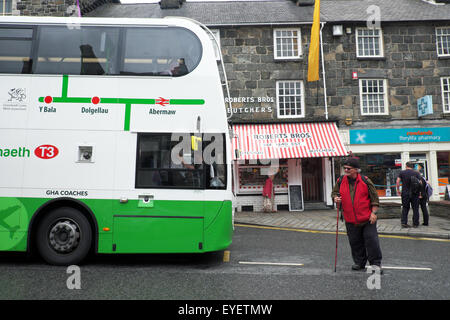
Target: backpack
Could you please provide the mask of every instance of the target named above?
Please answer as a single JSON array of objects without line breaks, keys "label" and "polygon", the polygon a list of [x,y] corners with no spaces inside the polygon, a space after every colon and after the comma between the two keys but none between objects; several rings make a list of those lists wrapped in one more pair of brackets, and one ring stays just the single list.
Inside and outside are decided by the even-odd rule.
[{"label": "backpack", "polygon": [[414,196],[419,194],[420,192],[421,186],[421,182],[418,177],[413,175],[410,179],[410,189],[409,187],[410,195]]},{"label": "backpack", "polygon": [[429,198],[431,197],[433,193],[433,189],[429,183],[426,183],[425,189],[425,193],[427,197],[427,199],[431,199]]}]

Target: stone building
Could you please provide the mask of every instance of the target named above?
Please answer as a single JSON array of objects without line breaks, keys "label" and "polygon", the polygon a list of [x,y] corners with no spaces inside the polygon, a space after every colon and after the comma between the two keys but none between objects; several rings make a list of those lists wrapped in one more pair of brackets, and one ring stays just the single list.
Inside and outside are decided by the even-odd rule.
[{"label": "stone building", "polygon": [[[360,158],[362,169],[374,182],[382,199],[389,201],[396,199],[395,180],[401,168],[409,160],[416,162],[416,167],[432,184],[435,191],[434,200],[439,199],[439,193],[443,195],[449,178],[450,116],[449,102],[450,58],[449,44],[450,36],[450,5],[440,1],[384,1],[352,3],[353,2],[329,2],[324,13],[326,24],[323,31],[324,39],[324,54],[328,101],[330,105],[330,117],[339,119],[341,133],[350,150]],[[374,25],[375,29],[369,30],[368,26]]]},{"label": "stone building", "polygon": [[[321,39],[320,81],[307,82],[308,55],[314,0],[267,0],[235,2],[189,2],[164,0],[160,3],[134,4],[106,3],[83,15],[97,17],[159,18],[167,16],[181,16],[195,19],[212,29],[219,41],[230,88],[230,96],[225,102],[231,125],[237,136],[264,138],[264,144],[284,145],[292,154],[276,155],[280,169],[276,177],[276,202],[279,209],[289,208],[289,186],[302,185],[302,209],[332,205],[330,194],[333,183],[340,173],[339,158],[330,149],[339,149],[341,139],[348,150],[360,158],[363,172],[373,180],[383,201],[400,201],[394,187],[397,175],[408,160],[415,161],[418,169],[431,181],[435,192],[432,199],[438,200],[450,178],[450,4],[445,0],[321,0]],[[243,155],[257,152],[249,146],[236,143],[235,148],[241,150],[234,166],[236,205],[239,210],[260,210],[262,206],[261,195],[262,185],[268,173],[266,159],[249,159]],[[288,140],[279,140],[273,135],[247,134],[262,129],[277,133],[315,133],[320,147],[310,147],[316,154],[297,155]],[[331,145],[324,147],[336,125],[340,135]],[[18,1],[32,6],[34,1]]]},{"label": "stone building", "polygon": [[[415,160],[418,168],[433,184],[435,191],[434,199],[438,199],[439,181],[447,185],[449,176],[448,166],[450,154],[450,108],[449,104],[450,66],[449,46],[450,36],[450,5],[442,1],[402,0],[353,1],[321,0],[322,39],[321,76],[318,82],[306,82],[308,53],[314,1],[255,1],[220,3],[183,3],[180,8],[163,10],[157,4],[127,5],[108,4],[92,12],[92,16],[161,17],[174,15],[194,18],[217,32],[231,90],[231,107],[227,105],[233,127],[268,124],[281,126],[293,123],[336,123],[348,150],[360,158],[363,170],[375,183],[383,200],[389,201],[398,200],[394,186],[397,175],[408,160]],[[303,198],[306,208],[322,204],[331,205],[329,194],[334,180],[339,174],[338,158],[323,156],[317,157],[283,157],[279,159],[280,169],[276,179],[277,191],[276,201],[280,208],[287,208],[289,185],[303,184]],[[246,160],[235,163],[235,175],[238,209],[261,210],[260,194],[265,176],[262,172],[265,166],[261,161]],[[418,101],[424,97],[420,110],[432,109],[432,114],[418,115]],[[241,150],[250,146],[237,146]]]}]

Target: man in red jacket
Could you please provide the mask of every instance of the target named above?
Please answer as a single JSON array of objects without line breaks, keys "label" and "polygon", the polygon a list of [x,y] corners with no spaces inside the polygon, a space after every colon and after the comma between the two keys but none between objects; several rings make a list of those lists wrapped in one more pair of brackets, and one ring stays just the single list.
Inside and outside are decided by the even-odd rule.
[{"label": "man in red jacket", "polygon": [[374,185],[371,180],[360,175],[359,163],[356,158],[349,158],[344,163],[345,175],[339,178],[332,192],[332,197],[339,207],[340,204],[346,224],[346,227],[354,263],[351,270],[365,270],[367,260],[373,266],[377,266],[381,269],[381,263],[382,255],[376,225],[377,217],[376,213],[379,207],[379,199]]}]

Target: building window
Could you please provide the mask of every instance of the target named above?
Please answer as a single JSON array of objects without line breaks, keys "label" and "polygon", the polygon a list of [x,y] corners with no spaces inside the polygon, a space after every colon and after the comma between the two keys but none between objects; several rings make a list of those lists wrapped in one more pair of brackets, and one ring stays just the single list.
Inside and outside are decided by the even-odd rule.
[{"label": "building window", "polygon": [[372,29],[366,28],[356,28],[356,39],[357,53],[357,57],[361,58],[372,57],[383,57],[383,48],[382,33],[381,29],[371,28]]},{"label": "building window", "polygon": [[0,15],[11,15],[12,13],[12,0],[0,0]]},{"label": "building window", "polygon": [[278,118],[295,118],[304,117],[304,87],[302,81],[277,81],[276,85],[277,95],[277,102]]},{"label": "building window", "polygon": [[274,29],[274,54],[275,59],[297,59],[301,58],[302,54],[301,49],[301,36],[300,29]]},{"label": "building window", "polygon": [[436,36],[437,52],[438,56],[450,56],[450,27],[443,27],[441,28],[436,28]]},{"label": "building window", "polygon": [[441,78],[442,97],[443,105],[443,112],[446,113],[450,113],[450,77],[445,77],[447,78]]},{"label": "building window", "polygon": [[359,83],[360,87],[361,115],[373,115],[388,114],[387,95],[386,84],[386,80],[382,79],[360,79]]}]

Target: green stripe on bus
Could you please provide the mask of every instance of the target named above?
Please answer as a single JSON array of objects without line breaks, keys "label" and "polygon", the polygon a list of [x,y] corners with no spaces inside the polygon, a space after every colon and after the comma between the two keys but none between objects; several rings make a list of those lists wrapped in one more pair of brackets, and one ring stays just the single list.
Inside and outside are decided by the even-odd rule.
[{"label": "green stripe on bus", "polygon": [[53,102],[56,103],[63,103],[61,102],[70,103],[91,103],[91,98],[85,98],[67,97],[53,97]]},{"label": "green stripe on bus", "polygon": [[61,97],[65,98],[66,96],[67,98],[68,86],[68,75],[63,75],[63,82],[62,89],[62,93]]},{"label": "green stripe on bus", "polygon": [[200,99],[170,99],[170,105],[204,105],[205,101],[206,100]]},{"label": "green stripe on bus", "polygon": [[124,131],[128,131],[130,130],[130,126],[131,110],[131,104],[129,103],[126,104],[125,114],[124,127]]},{"label": "green stripe on bus", "polygon": [[[94,213],[98,228],[98,253],[114,253],[111,245],[115,242],[118,246],[117,252],[192,252],[222,250],[231,243],[232,233],[232,205],[230,200],[220,201],[154,200],[153,207],[149,208],[139,206],[140,201],[131,199],[125,203],[120,203],[118,199],[77,199],[82,202]],[[0,211],[4,212],[9,210],[9,214],[0,225],[0,251],[25,251],[27,247],[27,240],[29,224],[35,212],[42,206],[52,200],[51,198],[28,198],[0,197]],[[190,248],[182,247],[180,251],[180,240],[203,242],[203,249],[198,249],[198,242]],[[54,188],[53,192],[63,192]],[[114,217],[119,215],[127,217]],[[145,228],[151,231],[147,233]],[[143,222],[147,226],[142,226]]]},{"label": "green stripe on bus", "polygon": [[117,101],[117,103],[128,104],[155,104],[155,99],[144,99],[126,98],[118,98]]}]

